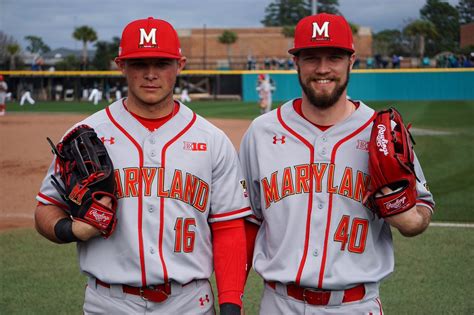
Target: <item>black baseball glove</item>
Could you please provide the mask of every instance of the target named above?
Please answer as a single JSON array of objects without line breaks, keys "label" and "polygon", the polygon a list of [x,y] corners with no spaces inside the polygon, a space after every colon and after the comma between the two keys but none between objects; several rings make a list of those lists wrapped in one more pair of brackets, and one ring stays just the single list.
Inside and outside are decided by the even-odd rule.
[{"label": "black baseball glove", "polygon": [[[67,134],[60,143],[55,146],[51,140],[47,138],[56,157],[56,168],[64,185],[62,185],[53,174],[51,182],[68,206],[68,214],[76,220],[80,220],[97,228],[106,237],[110,236],[114,230],[116,223],[117,198],[115,196],[115,182],[112,162],[103,143],[92,128],[86,125],[81,125],[76,127]],[[105,196],[111,197],[112,203],[111,209],[98,201]]]}]

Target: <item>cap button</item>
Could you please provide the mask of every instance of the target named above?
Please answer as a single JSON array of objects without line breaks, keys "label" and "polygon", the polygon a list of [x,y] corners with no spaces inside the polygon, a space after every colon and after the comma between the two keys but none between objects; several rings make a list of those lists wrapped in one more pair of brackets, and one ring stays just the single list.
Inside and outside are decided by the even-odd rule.
[{"label": "cap button", "polygon": [[155,18],[151,17],[148,17],[149,20],[153,20]]}]

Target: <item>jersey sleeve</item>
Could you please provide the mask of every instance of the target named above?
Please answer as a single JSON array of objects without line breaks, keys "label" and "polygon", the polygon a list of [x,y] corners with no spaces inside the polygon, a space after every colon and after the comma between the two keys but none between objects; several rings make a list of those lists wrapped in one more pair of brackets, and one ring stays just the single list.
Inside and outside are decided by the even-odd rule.
[{"label": "jersey sleeve", "polygon": [[240,147],[239,156],[247,187],[251,207],[253,211],[253,214],[246,219],[260,226],[263,218],[262,213],[260,199],[261,201],[260,190],[260,182],[258,174],[258,161],[256,153],[257,145],[252,126],[251,126],[244,135]]},{"label": "jersey sleeve", "polygon": [[54,205],[59,207],[63,209],[67,209],[68,207],[64,201],[63,201],[58,192],[54,187],[51,182],[52,180],[51,176],[53,176],[57,179],[59,183],[63,183],[61,179],[58,172],[56,170],[56,158],[53,158],[50,166],[44,178],[39,191],[35,199],[45,205]]},{"label": "jersey sleeve", "polygon": [[233,145],[223,132],[214,140],[213,151],[213,160],[212,175],[210,207],[210,214],[208,220],[210,223],[214,222],[230,220],[247,216],[252,213],[250,207],[246,190],[246,186],[237,153]]},{"label": "jersey sleeve", "polygon": [[420,205],[423,206],[428,207],[433,214],[435,204],[433,196],[429,190],[427,182],[416,154],[415,155],[414,163],[415,169],[415,173],[418,179],[416,183],[417,195],[416,205]]}]

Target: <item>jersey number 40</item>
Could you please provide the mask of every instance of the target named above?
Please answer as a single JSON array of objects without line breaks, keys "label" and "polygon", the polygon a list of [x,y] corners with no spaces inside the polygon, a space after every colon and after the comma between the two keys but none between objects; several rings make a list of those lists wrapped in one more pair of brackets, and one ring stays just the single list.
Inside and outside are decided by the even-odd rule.
[{"label": "jersey number 40", "polygon": [[347,245],[347,250],[354,253],[363,253],[365,249],[369,223],[367,219],[357,218],[353,218],[352,223],[349,215],[343,215],[334,235],[334,241],[341,243],[341,251],[345,250]]}]

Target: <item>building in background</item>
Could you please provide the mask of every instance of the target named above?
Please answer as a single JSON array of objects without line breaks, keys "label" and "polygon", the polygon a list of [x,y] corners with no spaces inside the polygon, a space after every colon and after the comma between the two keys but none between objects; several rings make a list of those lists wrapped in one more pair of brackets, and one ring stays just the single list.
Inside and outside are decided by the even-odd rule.
[{"label": "building in background", "polygon": [[474,22],[472,22],[467,24],[461,25],[460,30],[460,48],[466,48],[470,46],[474,46]]},{"label": "building in background", "polygon": [[[232,70],[246,70],[248,65],[248,57],[251,56],[256,62],[255,69],[264,69],[265,59],[269,58],[276,60],[279,64],[281,60],[287,60],[290,55],[285,52],[292,47],[293,42],[293,38],[285,37],[282,33],[282,27],[262,27],[258,28],[235,28],[227,29],[237,34],[238,39],[231,47]],[[192,29],[184,29],[178,30],[183,53],[188,58],[186,69],[216,69],[228,67],[228,62],[227,49],[226,45],[219,43],[218,39],[226,29],[223,28],[194,28]],[[372,33],[370,28],[366,27],[359,27],[358,33],[354,35],[355,46],[358,57],[362,61],[372,55]],[[283,66],[282,70],[287,68],[287,66]],[[278,65],[278,69],[282,68]]]}]

